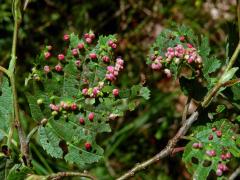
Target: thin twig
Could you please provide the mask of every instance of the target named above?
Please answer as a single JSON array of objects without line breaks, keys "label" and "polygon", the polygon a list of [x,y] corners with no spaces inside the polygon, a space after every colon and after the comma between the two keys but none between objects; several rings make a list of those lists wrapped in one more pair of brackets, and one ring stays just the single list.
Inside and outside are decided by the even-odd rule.
[{"label": "thin twig", "polygon": [[16,55],[17,40],[19,28],[21,23],[22,19],[20,12],[21,7],[20,0],[13,0],[13,10],[14,24],[13,38],[12,43],[11,60],[9,64],[9,66],[8,70],[13,74],[15,69],[16,61],[17,58]]},{"label": "thin twig", "polygon": [[234,180],[236,177],[237,179],[237,177],[240,173],[240,166],[230,175],[229,180]]},{"label": "thin twig", "polygon": [[171,153],[171,156],[173,156],[178,153],[184,151],[185,147],[177,147],[173,149]]},{"label": "thin twig", "polygon": [[239,38],[240,40],[240,0],[237,0],[237,12],[238,24]]},{"label": "thin twig", "polygon": [[25,0],[23,8],[24,11],[26,11],[27,7],[30,2],[30,0]]},{"label": "thin twig", "polygon": [[22,158],[25,165],[29,166],[31,165],[30,161],[29,152],[29,148],[26,142],[26,137],[21,125],[19,112],[19,108],[18,101],[16,85],[15,80],[15,74],[16,58],[17,60],[16,54],[17,40],[19,28],[22,19],[21,14],[21,5],[19,0],[13,0],[13,7],[14,27],[13,38],[12,47],[11,58],[8,69],[10,81],[12,89],[13,100],[14,118],[14,125],[17,129],[20,143],[21,149]]},{"label": "thin twig", "polygon": [[32,136],[36,133],[40,126],[39,125],[35,127],[29,132],[29,133],[26,139],[26,143],[28,144],[29,147],[29,143]]},{"label": "thin twig", "polygon": [[10,76],[10,74],[8,70],[1,66],[0,67],[0,71],[7,75],[9,78]]},{"label": "thin twig", "polygon": [[52,174],[46,177],[48,178],[45,179],[50,180],[54,180],[61,179],[63,177],[77,176],[84,177],[88,178],[92,180],[96,180],[96,177],[95,177],[91,175],[86,173],[70,172],[57,172],[59,173]]},{"label": "thin twig", "polygon": [[235,84],[240,83],[240,78],[238,78],[236,79],[230,80],[222,84],[222,87],[230,87],[234,85]]},{"label": "thin twig", "polygon": [[225,68],[225,72],[229,71],[231,69],[235,62],[238,56],[240,49],[240,42],[238,42],[238,44],[230,60],[229,61],[229,62],[226,69]]},{"label": "thin twig", "polygon": [[11,84],[13,92],[13,100],[14,114],[15,120],[14,124],[17,129],[20,143],[21,147],[21,151],[23,158],[24,164],[30,166],[31,162],[30,164],[29,153],[29,149],[26,141],[26,137],[21,125],[20,121],[19,108],[17,97],[17,93],[16,89],[15,80],[14,76],[11,76],[10,79]]}]

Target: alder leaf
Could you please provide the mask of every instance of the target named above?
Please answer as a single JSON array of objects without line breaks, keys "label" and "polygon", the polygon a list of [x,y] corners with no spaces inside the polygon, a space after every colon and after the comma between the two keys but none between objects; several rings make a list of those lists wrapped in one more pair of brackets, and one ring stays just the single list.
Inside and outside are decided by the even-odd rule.
[{"label": "alder leaf", "polygon": [[0,85],[0,141],[5,137],[8,135],[9,130],[11,126],[11,124],[13,113],[12,95],[12,91],[10,86],[9,84],[9,80],[6,78],[8,77],[3,76],[2,81]]},{"label": "alder leaf", "polygon": [[203,60],[203,72],[205,77],[208,77],[210,73],[212,73],[216,71],[216,70],[220,68],[221,65],[220,60],[219,60],[214,57],[210,58],[207,58]]},{"label": "alder leaf", "polygon": [[[124,112],[130,109],[128,104],[141,97],[148,98],[150,93],[148,89],[140,85],[136,85],[135,92],[130,91],[130,99],[126,96],[122,96],[125,91],[120,89],[119,95],[114,96],[112,92],[115,87],[110,80],[106,79],[106,74],[109,73],[108,66],[114,67],[115,79],[122,68],[117,62],[123,63],[120,57],[114,57],[114,49],[108,45],[109,41],[116,42],[116,37],[112,35],[108,36],[100,36],[98,40],[93,39],[93,43],[86,43],[85,39],[79,38],[76,34],[71,34],[69,45],[66,49],[64,60],[59,61],[56,56],[46,60],[42,54],[36,59],[34,70],[30,76],[29,85],[30,89],[27,96],[31,113],[34,120],[40,122],[44,119],[48,123],[42,124],[38,131],[39,141],[45,151],[52,157],[65,159],[68,162],[76,164],[82,169],[86,168],[91,164],[99,161],[103,159],[103,150],[96,141],[96,136],[102,133],[111,131],[109,120],[116,117],[123,116]],[[103,56],[108,56],[110,61],[106,63],[102,60]],[[80,43],[84,43],[84,49],[79,49],[76,46]],[[77,48],[78,55],[72,55],[72,50]],[[60,65],[61,68],[58,72],[54,66]],[[91,53],[95,53],[96,57],[91,59]],[[44,69],[47,65],[50,71],[46,72]],[[94,113],[94,117],[90,120],[89,115]],[[90,144],[89,148],[86,144]],[[85,94],[82,92],[86,90]]]},{"label": "alder leaf", "polygon": [[15,164],[10,170],[8,176],[7,175],[7,180],[21,180],[26,179],[27,175],[33,172],[32,171],[29,167],[27,167],[21,164]]},{"label": "alder leaf", "polygon": [[59,147],[60,141],[61,140],[54,132],[50,127],[40,127],[38,131],[40,142],[45,151],[53,157],[57,158],[61,158],[63,156],[63,152],[61,148]]},{"label": "alder leaf", "polygon": [[[226,119],[221,119],[213,123],[209,123],[205,126],[200,126],[196,128],[192,135],[192,140],[186,145],[183,156],[183,160],[188,170],[193,176],[194,179],[205,180],[209,175],[210,171],[214,171],[215,173],[218,168],[218,165],[221,164],[227,165],[231,158],[223,160],[221,157],[222,154],[231,153],[235,157],[240,157],[240,150],[235,140],[239,135],[235,133],[236,129],[235,126],[230,122]],[[209,156],[207,152],[213,150],[217,154],[213,156]],[[200,143],[202,147],[200,148],[194,148],[194,144]],[[217,132],[221,131],[221,136],[217,136]],[[225,173],[222,174],[225,175]]]},{"label": "alder leaf", "polygon": [[232,68],[223,74],[221,79],[220,80],[221,83],[224,83],[232,79],[235,74],[239,68],[237,67],[233,67],[235,68]]}]

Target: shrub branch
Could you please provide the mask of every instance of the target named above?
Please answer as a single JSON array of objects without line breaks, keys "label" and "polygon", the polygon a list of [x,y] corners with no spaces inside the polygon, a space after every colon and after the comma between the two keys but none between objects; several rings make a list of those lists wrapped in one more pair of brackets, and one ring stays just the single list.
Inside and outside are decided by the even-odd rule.
[{"label": "shrub branch", "polygon": [[237,178],[240,173],[240,166],[230,175],[229,180],[233,180]]},{"label": "shrub branch", "polygon": [[[127,172],[118,178],[117,180],[123,180],[135,175],[135,173],[146,168],[147,167],[163,158],[170,155],[172,152],[177,143],[181,138],[181,137],[185,135],[191,126],[197,119],[202,109],[207,107],[215,96],[216,96],[220,88],[226,86],[230,83],[231,84],[234,80],[223,83],[220,81],[225,74],[227,72],[231,69],[235,62],[238,56],[240,49],[240,43],[238,43],[238,45],[235,50],[224,72],[221,76],[218,81],[205,97],[203,101],[198,107],[196,111],[192,113],[190,117],[184,121],[183,125],[180,128],[174,137],[170,140],[168,142],[167,146],[157,154],[151,158],[143,162],[138,164]],[[235,80],[237,81],[236,84],[239,80]]]},{"label": "shrub branch", "polygon": [[[13,14],[14,20],[14,27],[13,38],[11,55],[11,59],[10,61],[8,70],[2,67],[1,66],[0,70],[9,76],[10,82],[12,90],[13,102],[13,114],[14,120],[11,127],[10,132],[13,132],[13,128],[16,127],[18,134],[21,148],[21,152],[24,164],[30,166],[29,148],[26,141],[26,137],[21,125],[19,111],[17,92],[15,80],[15,70],[16,62],[17,56],[16,58],[17,39],[19,28],[20,25],[22,20],[21,11],[21,5],[19,0],[13,0],[12,7]],[[7,140],[10,142],[12,140]],[[7,137],[9,138],[11,139],[11,137]]]}]

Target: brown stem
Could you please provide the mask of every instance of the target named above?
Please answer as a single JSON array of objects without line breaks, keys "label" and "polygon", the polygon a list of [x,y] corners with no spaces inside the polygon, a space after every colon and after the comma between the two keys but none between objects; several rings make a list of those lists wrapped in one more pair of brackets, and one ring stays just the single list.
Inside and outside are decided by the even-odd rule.
[{"label": "brown stem", "polygon": [[86,173],[70,172],[61,172],[53,174],[52,174],[46,177],[48,178],[45,179],[49,180],[53,180],[62,179],[64,177],[68,177],[75,176],[84,177],[88,178],[92,180],[96,180],[96,177],[95,177],[91,175]]},{"label": "brown stem", "polygon": [[29,152],[29,148],[26,140],[26,136],[22,128],[20,121],[19,108],[17,98],[17,93],[15,84],[15,80],[14,76],[11,76],[10,79],[11,84],[13,92],[13,97],[14,115],[15,119],[14,124],[17,129],[20,143],[22,156],[23,160],[25,165],[29,166],[31,165],[30,160]]},{"label": "brown stem", "polygon": [[237,11],[238,25],[239,37],[240,39],[240,0],[237,0]]},{"label": "brown stem", "polygon": [[240,172],[240,167],[239,167],[230,175],[229,180],[233,180],[237,178],[239,176]]},{"label": "brown stem", "polygon": [[9,76],[12,89],[14,116],[14,125],[16,128],[18,132],[19,139],[21,148],[21,153],[23,161],[25,165],[29,166],[31,165],[30,161],[29,152],[29,148],[26,141],[26,137],[21,125],[19,111],[18,101],[16,85],[15,78],[15,69],[17,56],[16,58],[17,39],[18,35],[19,27],[21,23],[22,18],[21,13],[21,4],[20,0],[14,0],[13,3],[13,9],[14,25],[13,40],[12,45],[11,60],[9,64],[8,72],[8,76]]},{"label": "brown stem", "polygon": [[175,147],[177,148],[173,148],[171,155],[172,156],[173,156],[178,153],[184,151],[185,147]]},{"label": "brown stem", "polygon": [[222,87],[229,87],[234,85],[235,84],[240,83],[240,78],[238,78],[236,79],[230,80],[222,84]]},{"label": "brown stem", "polygon": [[10,76],[9,71],[3,67],[1,65],[0,67],[0,71],[7,75],[9,78]]},{"label": "brown stem", "polygon": [[240,49],[240,42],[238,42],[238,44],[230,60],[229,61],[229,62],[226,69],[225,68],[225,72],[229,71],[232,67],[237,59]]}]

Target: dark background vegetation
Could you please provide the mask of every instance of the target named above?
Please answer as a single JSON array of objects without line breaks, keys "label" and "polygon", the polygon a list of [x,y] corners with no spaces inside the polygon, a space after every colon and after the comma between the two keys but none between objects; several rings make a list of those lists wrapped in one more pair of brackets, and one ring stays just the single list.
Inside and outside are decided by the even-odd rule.
[{"label": "dark background vegetation", "polygon": [[[137,110],[127,113],[125,117],[112,122],[112,133],[98,137],[98,143],[104,147],[106,156],[104,161],[88,170],[102,180],[115,178],[137,163],[147,159],[155,154],[166,145],[168,139],[174,135],[180,125],[182,111],[187,98],[180,93],[178,83],[171,80],[163,80],[160,74],[151,71],[145,63],[149,47],[159,33],[165,28],[169,28],[174,24],[184,24],[192,28],[196,33],[209,37],[213,53],[224,60],[226,43],[228,35],[229,25],[236,21],[236,0],[198,0],[194,1],[182,0],[99,0],[31,0],[24,14],[19,36],[17,52],[18,59],[17,64],[17,77],[19,100],[22,111],[22,118],[29,120],[24,125],[27,132],[36,125],[30,118],[28,106],[24,94],[24,80],[31,69],[32,61],[46,44],[52,44],[55,49],[61,49],[63,34],[74,32],[80,35],[92,29],[97,35],[104,34],[116,34],[120,37],[118,53],[126,62],[126,67],[120,78],[116,84],[120,87],[129,87],[133,84],[141,83],[149,87],[151,91],[151,99],[139,106]],[[190,179],[189,175],[181,161],[181,152],[173,157],[163,159],[156,164],[137,174],[133,179]],[[13,24],[11,13],[11,0],[0,0],[0,65],[7,67],[10,58]],[[72,165],[67,165],[64,161],[51,159],[42,149],[39,145],[36,138],[31,144],[31,148],[34,159],[33,164],[38,174],[46,174],[59,171],[78,170]]]}]

